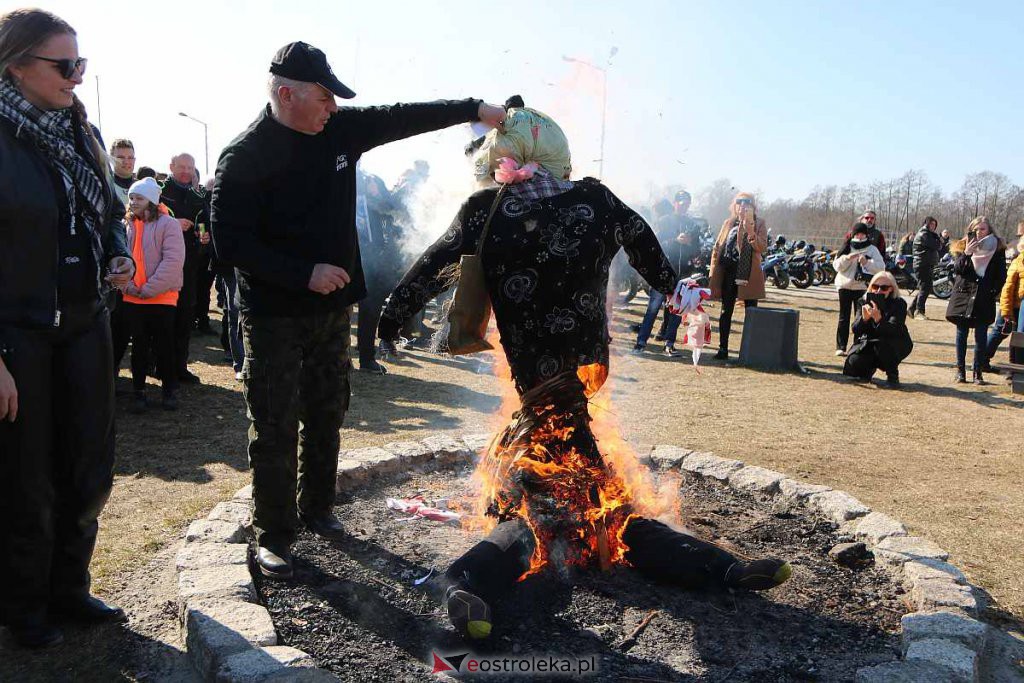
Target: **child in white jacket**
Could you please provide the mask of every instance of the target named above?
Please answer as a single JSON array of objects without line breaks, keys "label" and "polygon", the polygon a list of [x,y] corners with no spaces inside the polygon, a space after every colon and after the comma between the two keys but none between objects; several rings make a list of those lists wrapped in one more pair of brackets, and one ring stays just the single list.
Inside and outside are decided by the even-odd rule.
[{"label": "child in white jacket", "polygon": [[839,317],[836,338],[836,356],[845,356],[849,337],[851,317],[855,303],[862,297],[867,288],[867,284],[873,275],[886,269],[882,254],[869,240],[869,227],[863,223],[856,223],[850,237],[839,251],[834,263],[836,274],[835,281],[839,296]]}]

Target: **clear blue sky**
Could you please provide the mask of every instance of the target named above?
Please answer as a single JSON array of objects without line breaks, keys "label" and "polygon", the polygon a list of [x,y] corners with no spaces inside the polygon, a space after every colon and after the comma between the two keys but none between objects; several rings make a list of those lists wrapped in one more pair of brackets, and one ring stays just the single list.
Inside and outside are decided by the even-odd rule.
[{"label": "clear blue sky", "polygon": [[[562,60],[563,54],[603,64],[612,47],[619,49],[609,69],[605,179],[625,197],[644,197],[649,184],[681,183],[694,189],[724,175],[746,189],[760,189],[767,198],[804,196],[814,184],[865,182],[919,167],[948,192],[958,186],[966,173],[987,169],[1005,172],[1017,183],[1024,182],[1021,116],[1024,112],[1023,2],[561,2],[473,3],[420,0],[245,2],[240,0],[160,3],[57,0],[40,4],[69,20],[79,31],[81,53],[91,59],[81,96],[96,117],[95,75],[100,77],[104,137],[132,137],[141,162],[163,169],[175,150],[194,151],[202,168],[202,127],[176,115],[181,110],[210,123],[211,156],[253,119],[264,101],[268,59],[281,44],[301,38],[324,49],[340,78],[359,93],[355,105],[473,96],[497,102],[521,92],[529,104],[556,116],[570,137],[579,174],[596,174],[599,153],[601,81],[598,73]],[[452,176],[462,173],[459,149],[467,134],[460,131],[399,143],[370,153],[365,164],[391,181],[414,158],[425,157]]]}]

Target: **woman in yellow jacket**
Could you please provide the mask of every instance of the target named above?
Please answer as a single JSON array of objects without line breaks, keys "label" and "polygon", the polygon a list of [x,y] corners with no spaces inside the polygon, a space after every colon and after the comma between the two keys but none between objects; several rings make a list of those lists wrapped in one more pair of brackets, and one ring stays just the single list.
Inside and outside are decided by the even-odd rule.
[{"label": "woman in yellow jacket", "polygon": [[[1024,308],[1021,303],[1024,299],[1024,235],[1017,243],[1017,254],[1009,266],[1006,279],[1000,295],[997,318],[990,329],[987,341],[987,367],[990,363],[1000,345],[1012,331],[1024,332]],[[1024,363],[1024,355],[1011,348],[1009,361],[1013,363]],[[1024,220],[1018,227],[1018,234],[1024,232]],[[986,371],[992,372],[988,366]]]}]

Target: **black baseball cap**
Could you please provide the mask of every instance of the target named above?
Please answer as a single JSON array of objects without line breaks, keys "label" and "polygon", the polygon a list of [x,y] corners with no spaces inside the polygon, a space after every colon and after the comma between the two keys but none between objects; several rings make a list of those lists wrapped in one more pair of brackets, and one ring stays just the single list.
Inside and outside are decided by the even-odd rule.
[{"label": "black baseball cap", "polygon": [[338,80],[328,63],[324,52],[302,41],[296,41],[288,44],[278,50],[273,59],[270,68],[270,73],[298,81],[316,83],[341,98],[350,99],[357,94]]}]

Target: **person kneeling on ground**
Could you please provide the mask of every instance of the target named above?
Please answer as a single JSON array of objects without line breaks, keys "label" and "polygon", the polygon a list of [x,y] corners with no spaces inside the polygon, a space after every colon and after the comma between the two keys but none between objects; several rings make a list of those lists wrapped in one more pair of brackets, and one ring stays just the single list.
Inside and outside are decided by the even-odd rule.
[{"label": "person kneeling on ground", "polygon": [[900,296],[894,277],[888,271],[882,271],[873,276],[868,286],[864,304],[853,325],[855,341],[847,357],[843,371],[845,375],[869,381],[878,369],[886,372],[886,387],[899,388],[899,365],[912,351],[913,343],[906,325],[907,304]]},{"label": "person kneeling on ground", "polygon": [[183,284],[183,268],[185,257],[185,244],[179,222],[161,210],[159,186],[153,178],[136,181],[130,188],[127,238],[136,266],[135,274],[125,287],[124,298],[125,313],[133,341],[131,362],[134,396],[131,411],[138,414],[148,408],[145,390],[147,371],[150,366],[150,351],[155,352],[158,373],[162,380],[162,408],[176,411],[178,379],[175,365],[174,324],[179,292]]},{"label": "person kneeling on ground", "polygon": [[[442,587],[449,619],[460,632],[474,639],[490,636],[492,625],[490,603],[528,574],[535,549],[556,546],[559,564],[591,565],[595,546],[620,542],[625,546],[622,561],[649,577],[687,587],[714,585],[759,590],[772,588],[790,578],[791,565],[778,559],[742,560],[715,544],[675,530],[646,516],[600,450],[591,428],[588,401],[608,377],[609,341],[606,299],[610,263],[623,248],[631,265],[662,295],[672,294],[678,278],[650,226],[597,179],[570,180],[570,152],[563,131],[547,116],[526,107],[512,107],[501,129],[489,133],[476,163],[478,179],[490,186],[468,197],[447,232],[416,262],[389,298],[378,328],[380,339],[393,342],[403,325],[439,292],[454,284],[453,269],[465,255],[478,254],[500,337],[522,407],[485,456],[482,465],[493,485],[486,495],[487,514],[499,522],[490,535],[458,559],[445,574]],[[622,505],[593,516],[595,499],[622,500]],[[492,177],[505,184],[498,190]]]}]

